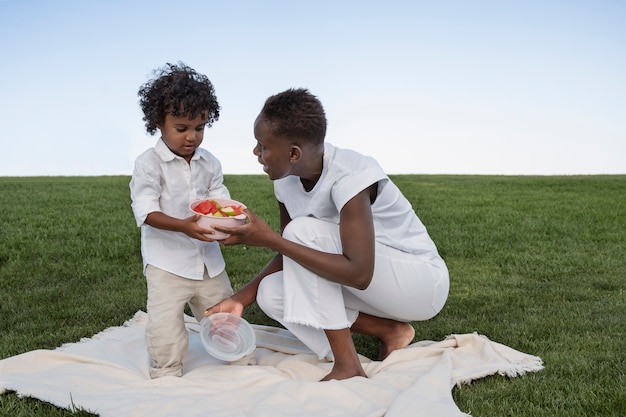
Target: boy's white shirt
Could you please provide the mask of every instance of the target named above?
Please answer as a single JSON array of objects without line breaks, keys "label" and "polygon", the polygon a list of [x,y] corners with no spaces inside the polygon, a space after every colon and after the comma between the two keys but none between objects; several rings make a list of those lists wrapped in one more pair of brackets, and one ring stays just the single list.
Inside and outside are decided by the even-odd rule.
[{"label": "boy's white shirt", "polygon": [[205,266],[210,277],[216,276],[224,270],[225,264],[218,242],[205,242],[191,238],[183,233],[163,230],[152,227],[144,223],[149,213],[159,211],[176,218],[182,219],[192,216],[189,205],[193,200],[205,198],[230,198],[230,193],[224,185],[221,164],[217,158],[203,147],[197,149],[189,164],[183,158],[172,153],[160,138],[154,147],[147,150],[136,159],[130,186],[133,212],[137,225],[141,227],[141,247],[144,269],[149,264],[180,276],[191,279],[202,280]]},{"label": "boy's white shirt", "polygon": [[378,195],[372,207],[376,241],[391,247],[429,259],[440,257],[437,249],[423,224],[416,214],[411,205],[398,188],[389,178],[375,159],[351,150],[338,148],[329,143],[325,143],[324,164],[321,176],[314,188],[307,193],[297,176],[291,176],[274,181],[274,190],[277,199],[286,206],[291,218],[310,216],[338,224],[342,207],[354,196],[374,183],[379,182]]}]

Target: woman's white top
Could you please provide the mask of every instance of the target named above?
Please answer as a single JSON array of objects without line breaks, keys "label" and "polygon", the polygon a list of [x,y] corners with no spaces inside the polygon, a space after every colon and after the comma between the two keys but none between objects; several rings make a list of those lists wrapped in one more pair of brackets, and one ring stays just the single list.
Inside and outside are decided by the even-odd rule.
[{"label": "woman's white top", "polygon": [[386,174],[376,160],[351,150],[338,148],[325,142],[322,174],[313,189],[307,192],[297,176],[290,176],[274,181],[274,189],[277,200],[284,204],[291,218],[309,216],[339,224],[341,208],[356,195],[373,184],[378,183],[378,195],[372,206],[372,210],[376,241],[399,250],[417,255],[425,259],[439,258],[439,254],[425,227],[414,211],[410,203]]}]

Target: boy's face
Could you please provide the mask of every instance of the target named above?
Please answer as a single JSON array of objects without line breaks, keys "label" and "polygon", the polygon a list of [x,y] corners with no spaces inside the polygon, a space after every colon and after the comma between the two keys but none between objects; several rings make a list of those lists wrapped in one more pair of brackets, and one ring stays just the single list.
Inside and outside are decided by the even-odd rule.
[{"label": "boy's face", "polygon": [[260,115],[255,121],[254,126],[254,135],[257,141],[256,145],[253,150],[254,155],[256,155],[260,164],[263,165],[264,172],[268,175],[270,180],[276,180],[290,175],[292,170],[291,155],[291,147],[289,141],[274,134],[271,125],[264,120]]},{"label": "boy's face", "polygon": [[168,113],[162,125],[156,125],[160,130],[164,142],[173,153],[183,158],[189,162],[194,154],[195,150],[199,147],[203,140],[204,132],[207,122],[206,113],[201,113],[192,120],[189,120],[188,116],[173,116]]}]

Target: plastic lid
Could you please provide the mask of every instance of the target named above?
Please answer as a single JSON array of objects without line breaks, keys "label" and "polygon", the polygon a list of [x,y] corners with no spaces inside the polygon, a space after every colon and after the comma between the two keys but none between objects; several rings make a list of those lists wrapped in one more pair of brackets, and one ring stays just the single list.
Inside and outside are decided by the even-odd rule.
[{"label": "plastic lid", "polygon": [[253,352],[256,347],[256,337],[253,329],[247,321],[239,316],[228,313],[216,313],[202,319],[200,333],[202,343],[207,352],[212,356],[217,359],[230,362],[238,360]]}]

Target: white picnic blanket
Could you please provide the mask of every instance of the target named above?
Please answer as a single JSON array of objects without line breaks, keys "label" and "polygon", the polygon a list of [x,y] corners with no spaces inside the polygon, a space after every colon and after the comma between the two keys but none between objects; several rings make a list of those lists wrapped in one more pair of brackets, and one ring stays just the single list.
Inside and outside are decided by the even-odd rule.
[{"label": "white picnic blanket", "polygon": [[253,324],[257,338],[256,365],[226,364],[210,357],[201,344],[197,322],[189,318],[188,327],[190,337],[189,350],[182,378],[166,377],[152,380],[148,376],[149,361],[144,340],[146,313],[140,311],[123,326],[110,328],[90,338],[52,350],[37,350],[0,360],[0,392],[10,390],[69,409],[85,409],[104,417],[217,416],[292,417],[316,416],[376,417],[421,416],[467,416],[454,403],[451,393],[453,386],[495,374],[513,377],[543,369],[541,358],[525,354],[476,334],[453,335],[440,342],[422,341],[395,352],[382,362],[362,358],[363,366],[369,378],[353,378],[341,381],[316,382],[330,371],[333,364],[319,360],[287,330]]}]

